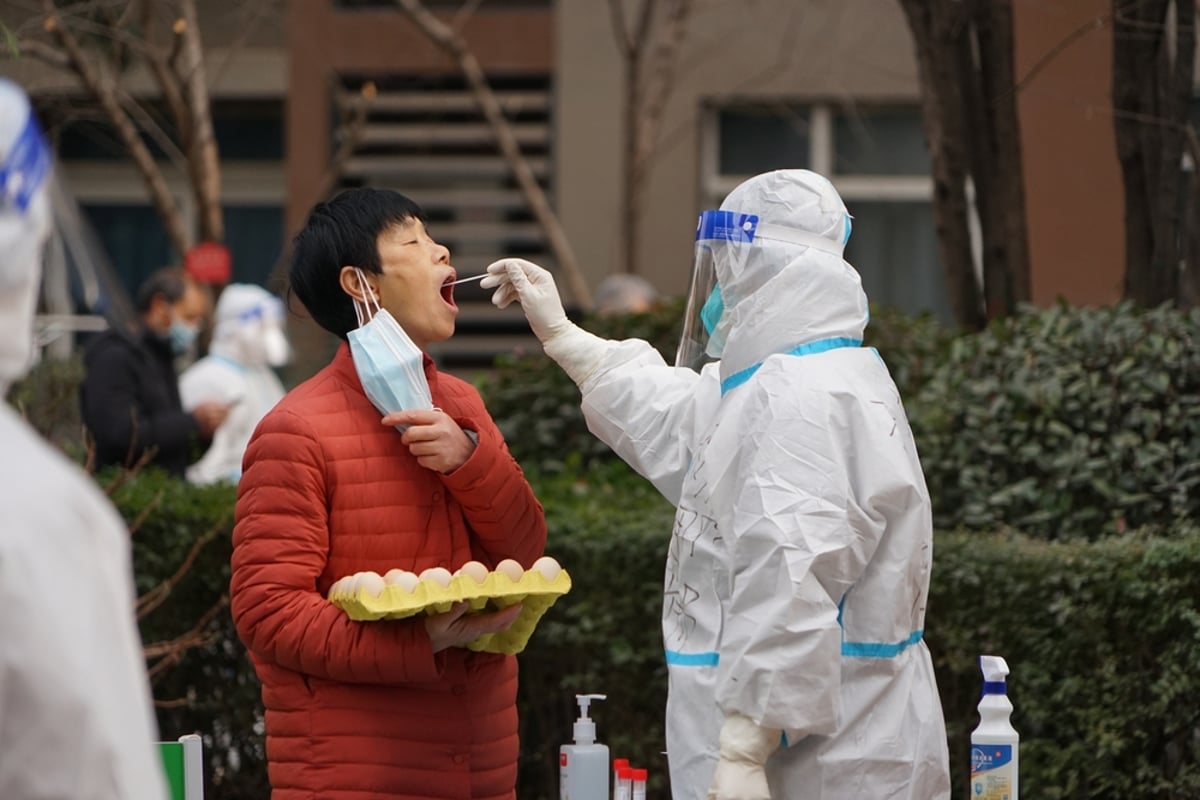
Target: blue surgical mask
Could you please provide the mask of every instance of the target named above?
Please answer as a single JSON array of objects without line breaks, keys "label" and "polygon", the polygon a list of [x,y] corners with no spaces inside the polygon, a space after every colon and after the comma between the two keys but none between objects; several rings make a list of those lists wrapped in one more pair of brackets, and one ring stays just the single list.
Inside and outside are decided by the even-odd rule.
[{"label": "blue surgical mask", "polygon": [[431,409],[433,405],[430,391],[423,367],[423,354],[390,313],[379,306],[360,272],[356,271],[364,297],[368,299],[365,311],[355,301],[355,307],[361,326],[349,332],[347,336],[356,370],[368,398],[382,415],[404,410]]},{"label": "blue surgical mask", "polygon": [[198,326],[190,325],[175,318],[171,323],[167,336],[168,342],[172,352],[176,355],[183,355],[189,352],[196,340],[199,332]]},{"label": "blue surgical mask", "polygon": [[724,306],[723,299],[719,284],[714,286],[713,290],[701,309],[700,314],[701,319],[707,333],[712,335],[724,311]]}]

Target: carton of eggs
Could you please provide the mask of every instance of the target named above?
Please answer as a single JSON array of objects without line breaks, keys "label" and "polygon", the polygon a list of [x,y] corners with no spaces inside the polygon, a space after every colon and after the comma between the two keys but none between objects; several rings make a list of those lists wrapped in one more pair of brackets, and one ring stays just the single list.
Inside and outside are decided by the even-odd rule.
[{"label": "carton of eggs", "polygon": [[523,649],[539,619],[552,604],[571,587],[570,577],[553,558],[544,555],[526,571],[516,560],[504,559],[492,571],[478,561],[469,561],[453,572],[441,567],[432,567],[418,574],[400,569],[391,569],[383,575],[368,571],[342,577],[331,586],[328,593],[329,600],[357,621],[406,618],[421,613],[443,613],[456,603],[467,601],[471,612],[500,609],[517,603],[522,603],[522,610],[516,621],[505,631],[485,635],[467,645],[472,650],[513,654]]}]

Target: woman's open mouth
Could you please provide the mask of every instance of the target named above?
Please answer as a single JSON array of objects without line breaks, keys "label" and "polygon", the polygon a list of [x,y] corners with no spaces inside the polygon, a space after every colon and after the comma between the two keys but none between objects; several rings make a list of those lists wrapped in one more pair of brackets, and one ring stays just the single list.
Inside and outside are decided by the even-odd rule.
[{"label": "woman's open mouth", "polygon": [[456,277],[452,274],[446,278],[440,289],[440,293],[443,300],[450,307],[457,310],[457,306],[453,296],[454,289],[453,282]]}]

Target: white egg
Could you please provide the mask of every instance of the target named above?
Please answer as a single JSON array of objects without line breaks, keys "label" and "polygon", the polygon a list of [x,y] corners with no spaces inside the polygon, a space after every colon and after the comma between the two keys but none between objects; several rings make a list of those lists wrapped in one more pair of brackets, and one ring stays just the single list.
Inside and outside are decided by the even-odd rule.
[{"label": "white egg", "polygon": [[343,578],[342,590],[347,593],[353,595],[357,595],[360,587],[361,578],[365,573],[361,572],[357,572],[349,576]]},{"label": "white egg", "polygon": [[468,561],[456,571],[455,575],[464,575],[471,578],[477,583],[483,583],[488,574],[488,570],[486,566],[480,562],[476,561]]},{"label": "white egg", "polygon": [[413,592],[419,584],[420,579],[416,574],[409,571],[396,568],[388,571],[384,576],[384,581],[386,585],[393,585],[398,586],[408,593]]},{"label": "white egg", "polygon": [[561,567],[557,561],[553,558],[548,556],[543,556],[533,563],[532,569],[537,571],[548,581],[553,581],[561,571]]},{"label": "white egg", "polygon": [[442,567],[433,567],[425,570],[420,574],[420,580],[425,581],[427,580],[436,583],[444,588],[449,586],[452,576],[448,570]]},{"label": "white egg", "polygon": [[362,591],[374,597],[378,597],[383,591],[385,587],[384,579],[377,573],[371,571],[367,571],[359,574],[356,579],[358,591]]},{"label": "white egg", "polygon": [[331,598],[335,595],[339,594],[344,590],[344,586],[347,580],[347,577],[337,579],[330,587],[327,596]]},{"label": "white egg", "polygon": [[524,574],[524,570],[520,564],[514,560],[510,559],[504,559],[496,565],[496,572],[506,575],[511,581],[516,582],[520,580]]}]

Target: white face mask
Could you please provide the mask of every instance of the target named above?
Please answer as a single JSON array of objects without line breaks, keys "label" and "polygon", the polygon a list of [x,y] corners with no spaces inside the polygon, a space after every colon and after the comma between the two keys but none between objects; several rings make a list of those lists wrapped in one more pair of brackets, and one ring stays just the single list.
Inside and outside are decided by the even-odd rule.
[{"label": "white face mask", "polygon": [[365,303],[353,302],[360,327],[347,333],[354,364],[366,395],[381,414],[385,415],[397,411],[433,408],[431,393],[423,369],[423,354],[388,311],[380,307],[360,270],[355,271]]}]

